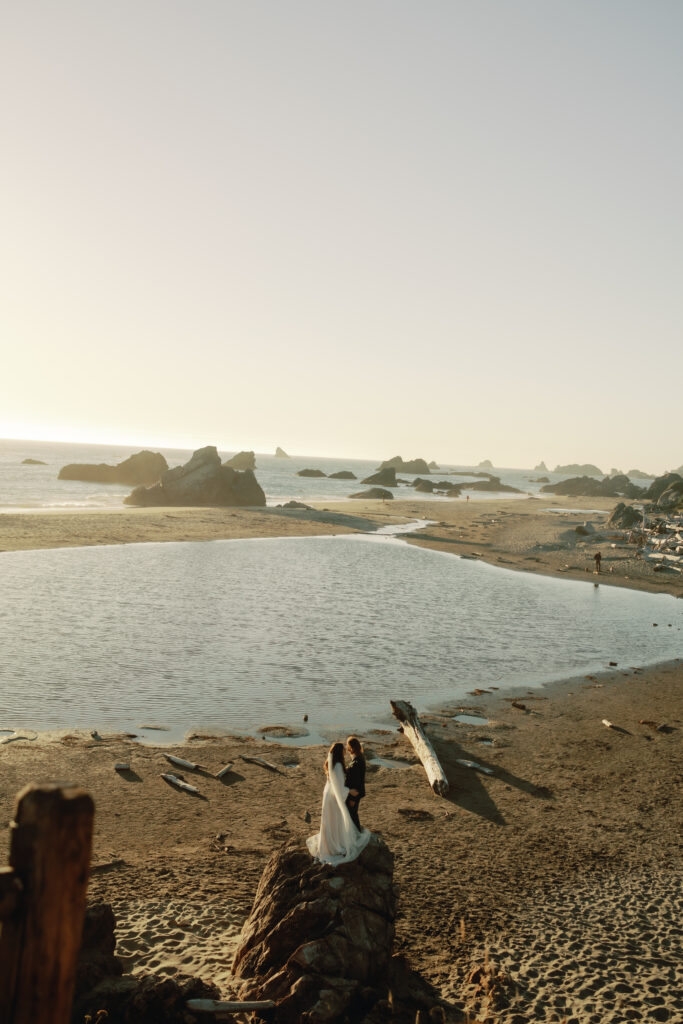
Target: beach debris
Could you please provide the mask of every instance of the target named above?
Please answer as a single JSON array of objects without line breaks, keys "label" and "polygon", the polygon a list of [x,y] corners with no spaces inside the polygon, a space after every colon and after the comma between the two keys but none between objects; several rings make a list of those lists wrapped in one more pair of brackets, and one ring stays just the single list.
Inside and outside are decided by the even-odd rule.
[{"label": "beach debris", "polygon": [[411,820],[420,821],[433,820],[434,816],[432,813],[426,810],[417,808],[398,808],[397,813]]},{"label": "beach debris", "polygon": [[602,724],[606,727],[611,729],[614,728],[613,723],[606,719],[602,719]]},{"label": "beach debris", "polygon": [[486,689],[476,688],[474,690],[468,691],[468,695],[477,696],[490,694],[490,690]]},{"label": "beach debris", "polygon": [[102,741],[102,737],[98,732],[96,729],[91,731],[90,736],[94,739],[98,741]]},{"label": "beach debris", "polygon": [[303,719],[304,722],[308,722],[308,714],[304,714]]},{"label": "beach debris", "polygon": [[165,780],[168,783],[184,791],[197,795],[201,795],[197,788],[187,783],[183,780],[172,774],[166,773],[161,773],[161,778]]},{"label": "beach debris", "polygon": [[15,732],[15,733],[0,740],[0,744],[9,744],[9,743],[21,740],[34,741],[37,739],[37,734],[29,736]]},{"label": "beach debris", "polygon": [[223,767],[215,776],[217,779],[221,779],[228,775],[232,771],[234,763],[230,762]]},{"label": "beach debris", "polygon": [[311,815],[309,811],[307,809],[304,815],[303,819],[305,823],[310,823],[311,819]]},{"label": "beach debris", "polygon": [[470,769],[477,770],[490,775],[494,774],[493,769],[482,765],[474,761],[463,759],[456,759],[457,764]]},{"label": "beach debris", "polygon": [[110,871],[118,867],[125,865],[126,861],[122,858],[116,857],[107,861],[92,864],[90,870],[90,874]]},{"label": "beach debris", "polygon": [[252,763],[271,771],[281,774],[281,770],[275,765],[259,757],[254,757],[241,754],[240,756],[245,762]]},{"label": "beach debris", "polygon": [[249,1001],[228,1001],[197,998],[187,1000],[186,1005],[188,1009],[195,1012],[212,1013],[233,1013],[275,1009],[276,1004],[273,1000]]},{"label": "beach debris", "polygon": [[615,667],[619,664],[618,663],[614,661],[610,661],[609,664],[611,667]]},{"label": "beach debris", "polygon": [[126,762],[116,762],[114,766],[115,771],[120,772],[126,771],[130,771],[130,763]]},{"label": "beach debris", "polygon": [[519,701],[513,700],[511,702],[511,706],[520,710],[529,711],[525,704]]},{"label": "beach debris", "polygon": [[436,795],[444,796],[448,793],[449,785],[446,775],[430,742],[427,738],[414,707],[407,701],[396,701],[390,700],[390,704],[394,715],[401,724],[403,734],[410,742],[423,765],[431,788]]},{"label": "beach debris", "polygon": [[207,770],[206,766],[201,765],[170,754],[164,754],[164,756],[172,765],[186,769],[196,771],[198,770],[203,771]]},{"label": "beach debris", "polygon": [[670,727],[664,723],[658,723],[652,720],[639,720],[639,724],[647,726],[653,729],[658,732],[661,732],[665,733],[671,731],[671,727]]}]

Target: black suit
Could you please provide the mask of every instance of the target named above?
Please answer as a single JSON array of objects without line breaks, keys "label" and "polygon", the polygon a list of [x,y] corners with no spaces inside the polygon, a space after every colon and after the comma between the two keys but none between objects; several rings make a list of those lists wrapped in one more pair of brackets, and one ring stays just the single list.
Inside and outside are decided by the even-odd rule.
[{"label": "black suit", "polygon": [[345,773],[345,783],[348,789],[357,790],[358,796],[348,795],[346,803],[351,817],[356,827],[360,832],[361,828],[358,811],[360,801],[365,795],[365,777],[366,767],[364,755],[360,754],[353,757]]}]

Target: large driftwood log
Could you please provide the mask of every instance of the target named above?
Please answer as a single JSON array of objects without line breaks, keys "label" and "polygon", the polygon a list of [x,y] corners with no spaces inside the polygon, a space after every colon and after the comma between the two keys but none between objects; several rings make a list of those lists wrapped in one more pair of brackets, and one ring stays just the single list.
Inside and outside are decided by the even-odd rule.
[{"label": "large driftwood log", "polygon": [[432,790],[436,795],[445,796],[449,789],[449,783],[432,746],[425,734],[415,709],[408,701],[390,701],[393,714],[401,724],[403,732],[412,745],[424,767]]}]

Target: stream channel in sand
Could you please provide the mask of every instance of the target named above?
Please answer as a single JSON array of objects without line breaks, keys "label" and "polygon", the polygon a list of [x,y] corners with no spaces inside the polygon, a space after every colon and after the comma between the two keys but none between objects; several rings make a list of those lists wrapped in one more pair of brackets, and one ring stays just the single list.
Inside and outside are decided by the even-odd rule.
[{"label": "stream channel in sand", "polygon": [[320,742],[331,733],[387,726],[389,698],[411,699],[421,710],[434,702],[460,700],[474,687],[530,686],[606,668],[609,662],[639,666],[680,656],[683,646],[683,602],[664,596],[516,572],[407,545],[395,535],[417,527],[414,523],[368,535],[125,545],[3,553],[0,604],[0,728],[128,730],[153,742],[175,742],[192,730],[255,733],[262,725],[289,724],[308,732],[295,742]]}]

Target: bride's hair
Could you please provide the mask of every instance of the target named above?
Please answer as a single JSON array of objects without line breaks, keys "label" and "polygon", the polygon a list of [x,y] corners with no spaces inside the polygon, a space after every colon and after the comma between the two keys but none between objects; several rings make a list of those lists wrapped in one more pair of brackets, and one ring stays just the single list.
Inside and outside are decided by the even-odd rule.
[{"label": "bride's hair", "polygon": [[325,763],[325,770],[328,771],[328,761],[333,768],[335,764],[340,763],[345,770],[344,749],[344,745],[338,741],[330,747]]}]

